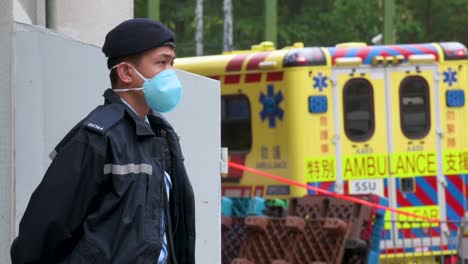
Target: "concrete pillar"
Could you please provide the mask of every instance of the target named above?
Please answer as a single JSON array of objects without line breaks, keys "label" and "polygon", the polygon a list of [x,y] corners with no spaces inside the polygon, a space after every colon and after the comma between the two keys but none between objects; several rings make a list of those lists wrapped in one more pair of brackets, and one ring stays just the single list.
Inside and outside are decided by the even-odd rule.
[{"label": "concrete pillar", "polygon": [[133,0],[82,0],[78,1],[74,0],[47,0],[47,27],[69,36],[76,38],[84,42],[102,47],[106,33],[122,21],[133,18]]},{"label": "concrete pillar", "polygon": [[13,192],[14,186],[13,176],[14,174],[14,148],[13,144],[14,140],[13,126],[14,120],[14,108],[13,104],[14,100],[14,92],[12,84],[12,77],[14,73],[12,69],[13,61],[13,44],[14,38],[13,29],[13,7],[12,0],[0,0],[0,97],[0,263],[10,263],[9,251],[13,235],[14,219],[14,206],[12,197],[15,197]]},{"label": "concrete pillar", "polygon": [[37,0],[33,1],[29,0],[13,0],[13,21],[45,27],[46,21],[45,4],[46,0]]}]

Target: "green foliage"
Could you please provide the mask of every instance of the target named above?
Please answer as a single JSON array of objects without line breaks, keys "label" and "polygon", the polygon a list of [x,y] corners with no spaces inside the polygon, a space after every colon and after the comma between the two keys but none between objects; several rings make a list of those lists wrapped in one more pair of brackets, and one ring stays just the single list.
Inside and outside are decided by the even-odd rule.
[{"label": "green foliage", "polygon": [[464,0],[448,0],[444,1],[432,0],[413,0],[409,1],[400,0],[397,7],[401,10],[407,10],[407,16],[399,18],[406,21],[406,24],[400,21],[397,33],[397,42],[427,42],[450,41],[458,41],[468,45],[468,1]]},{"label": "green foliage", "polygon": [[[332,46],[338,43],[347,42],[365,42],[372,45],[371,39],[383,31],[383,0],[278,0],[277,37],[279,48],[290,45],[296,42],[303,42],[305,46]],[[395,38],[397,43],[415,43],[449,41],[458,41],[468,45],[468,0],[395,0]],[[160,0],[160,11],[161,21],[170,27],[175,32],[177,40],[177,53],[179,57],[194,56],[195,52],[195,0]],[[263,41],[265,35],[264,0],[232,0],[233,6],[233,49],[248,49],[253,45]],[[204,55],[222,53],[223,29],[223,0],[204,0]],[[146,17],[147,0],[135,0],[135,17]]]}]

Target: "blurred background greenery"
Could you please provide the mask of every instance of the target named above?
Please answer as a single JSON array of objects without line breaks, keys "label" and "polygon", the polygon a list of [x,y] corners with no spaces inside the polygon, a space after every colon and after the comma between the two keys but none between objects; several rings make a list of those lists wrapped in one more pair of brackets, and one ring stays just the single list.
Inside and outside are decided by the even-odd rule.
[{"label": "blurred background greenery", "polygon": [[[305,46],[333,46],[338,43],[347,42],[365,42],[371,46],[371,39],[383,31],[383,0],[277,0],[277,40],[276,47],[281,48],[290,45],[295,42],[303,42]],[[394,0],[394,37],[395,43],[415,43],[453,41],[458,41],[468,45],[468,0]],[[233,34],[232,49],[249,49],[251,45],[257,44],[265,40],[265,5],[264,0],[232,0]],[[195,56],[195,0],[160,0],[159,5],[160,20],[171,28],[175,32],[177,41],[177,52],[179,57]],[[203,0],[203,55],[222,53],[223,48],[223,0]],[[134,17],[147,17],[148,0],[135,0]]]}]

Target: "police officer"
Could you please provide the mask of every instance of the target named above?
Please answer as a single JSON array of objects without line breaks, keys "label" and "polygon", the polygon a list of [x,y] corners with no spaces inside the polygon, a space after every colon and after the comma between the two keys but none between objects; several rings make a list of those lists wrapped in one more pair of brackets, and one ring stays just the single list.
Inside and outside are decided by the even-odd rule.
[{"label": "police officer", "polygon": [[13,264],[26,263],[194,263],[195,239],[194,200],[193,191],[184,166],[178,138],[173,128],[160,114],[176,107],[182,96],[181,85],[172,67],[175,56],[174,33],[161,23],[147,19],[131,19],[120,24],[108,33],[102,50],[108,58],[112,88],[104,92],[105,101],[74,127],[57,146],[51,156],[53,160],[42,181],[32,195],[20,225],[19,234],[11,246],[11,256]]}]

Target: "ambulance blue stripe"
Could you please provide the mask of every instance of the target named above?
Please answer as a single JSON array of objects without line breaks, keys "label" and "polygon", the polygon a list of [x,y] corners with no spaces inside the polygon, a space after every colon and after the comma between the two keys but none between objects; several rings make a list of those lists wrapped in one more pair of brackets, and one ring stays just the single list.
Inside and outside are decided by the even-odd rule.
[{"label": "ambulance blue stripe", "polygon": [[[395,183],[396,185],[396,189],[399,190],[400,188],[399,184],[400,186],[400,181],[396,180]],[[401,205],[396,197],[397,206],[397,208],[402,206]],[[389,196],[391,195],[389,191]]]},{"label": "ambulance blue stripe", "polygon": [[[464,185],[463,187],[462,185],[462,189],[467,187],[465,186],[467,181],[468,181],[468,174],[461,174],[460,177],[462,177],[462,181]],[[464,209],[467,210],[468,210],[468,203],[464,201]],[[462,198],[466,200],[468,198],[466,197]]]},{"label": "ambulance blue stripe", "polygon": [[[460,207],[463,207],[462,203],[463,195],[460,191],[453,183],[451,180],[447,180],[447,188],[446,192],[450,193],[456,200],[459,203]],[[446,208],[447,218],[450,220],[459,220],[460,216],[455,212],[457,211],[453,209],[452,204],[448,203],[446,203],[447,209]]]},{"label": "ambulance blue stripe", "polygon": [[391,232],[390,230],[385,230],[384,235],[384,240],[390,240],[390,236]]},{"label": "ambulance blue stripe", "polygon": [[414,237],[420,237],[424,235],[424,234],[421,229],[421,225],[418,223],[414,223],[412,227],[414,227],[410,230],[412,230],[412,233]]},{"label": "ambulance blue stripe", "polygon": [[[409,51],[414,54],[424,54],[424,52],[420,50],[413,46],[409,45],[404,45],[400,47]],[[427,47],[426,45],[425,47]]]},{"label": "ambulance blue stripe", "polygon": [[450,204],[446,203],[446,210],[447,218],[451,220],[456,220],[460,218],[456,212],[452,207]]},{"label": "ambulance blue stripe", "polygon": [[404,233],[403,232],[399,230],[398,233],[398,238],[401,239],[405,238],[404,235]]},{"label": "ambulance blue stripe", "polygon": [[426,177],[417,177],[416,179],[416,183],[426,194],[432,201],[435,205],[437,202],[437,193],[435,189],[429,184],[425,178]]},{"label": "ambulance blue stripe", "polygon": [[384,51],[388,53],[391,57],[392,56],[400,55],[401,53],[391,48],[387,47],[385,48],[384,48],[382,52],[384,52]]},{"label": "ambulance blue stripe", "polygon": [[461,205],[463,203],[461,199],[463,198],[463,194],[460,191],[453,183],[450,179],[451,178],[446,178],[448,179],[447,182],[448,183],[447,187],[447,191],[452,194],[452,195],[460,204]]},{"label": "ambulance blue stripe", "polygon": [[345,57],[356,57],[357,53],[363,48],[355,47],[351,47],[353,48],[348,48],[350,49],[346,52]]},{"label": "ambulance blue stripe", "polygon": [[373,57],[374,57],[380,54],[382,50],[382,48],[378,47],[377,47],[371,50],[367,56],[366,61],[365,59],[364,64],[371,64],[372,62]]},{"label": "ambulance blue stripe", "polygon": [[414,206],[421,206],[426,205],[413,193],[406,193],[406,199]]},{"label": "ambulance blue stripe", "polygon": [[[322,183],[320,182],[316,182],[318,183],[309,183],[309,187],[310,186],[317,188],[322,188],[323,190],[322,185]],[[326,190],[330,191],[334,191],[335,185],[335,183],[332,183],[328,189]],[[307,194],[312,195],[318,194],[315,191],[307,189]]]},{"label": "ambulance blue stripe", "polygon": [[[307,194],[310,195],[316,194],[315,193],[315,191],[308,189],[307,190]],[[309,186],[316,187],[317,189],[318,184],[316,183],[309,183]]]}]

